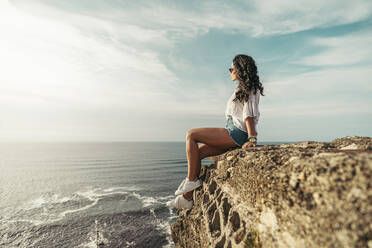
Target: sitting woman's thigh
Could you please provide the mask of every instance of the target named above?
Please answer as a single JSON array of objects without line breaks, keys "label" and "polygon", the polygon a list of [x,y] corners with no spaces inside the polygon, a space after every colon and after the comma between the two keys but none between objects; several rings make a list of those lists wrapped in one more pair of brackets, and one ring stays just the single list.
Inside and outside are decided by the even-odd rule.
[{"label": "sitting woman's thigh", "polygon": [[233,140],[231,138],[228,132],[225,128],[194,128],[189,130],[188,130],[187,134],[186,139],[191,139],[195,141],[213,146],[224,149],[237,146]]},{"label": "sitting woman's thigh", "polygon": [[199,147],[199,158],[202,159],[209,157],[210,157],[214,156],[219,155],[227,151],[229,149],[227,148],[221,148],[205,144],[201,144]]}]

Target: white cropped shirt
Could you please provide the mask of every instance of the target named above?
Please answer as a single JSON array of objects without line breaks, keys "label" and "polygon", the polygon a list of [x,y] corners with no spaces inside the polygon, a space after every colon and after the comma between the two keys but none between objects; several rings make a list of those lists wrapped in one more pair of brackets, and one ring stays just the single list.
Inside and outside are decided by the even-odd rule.
[{"label": "white cropped shirt", "polygon": [[226,121],[230,115],[232,118],[233,122],[236,127],[245,132],[248,133],[245,121],[246,117],[254,117],[255,129],[258,134],[256,127],[258,123],[260,115],[259,108],[260,95],[260,91],[258,88],[256,94],[254,94],[254,90],[250,91],[249,99],[247,102],[241,103],[239,101],[233,102],[234,97],[235,99],[235,94],[238,89],[238,86],[228,100],[225,112]]}]

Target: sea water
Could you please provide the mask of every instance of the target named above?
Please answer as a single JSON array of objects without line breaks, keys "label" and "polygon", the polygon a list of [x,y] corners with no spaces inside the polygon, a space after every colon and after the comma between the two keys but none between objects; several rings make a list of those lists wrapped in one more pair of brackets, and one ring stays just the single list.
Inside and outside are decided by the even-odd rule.
[{"label": "sea water", "polygon": [[[185,142],[115,142],[111,143],[0,143],[0,247],[152,247],[174,247],[170,234],[170,226],[177,218],[176,210],[168,208],[165,203],[175,197],[174,192],[187,174],[187,163]],[[203,159],[202,166],[212,164],[208,159]],[[282,144],[280,142],[268,144]]]}]

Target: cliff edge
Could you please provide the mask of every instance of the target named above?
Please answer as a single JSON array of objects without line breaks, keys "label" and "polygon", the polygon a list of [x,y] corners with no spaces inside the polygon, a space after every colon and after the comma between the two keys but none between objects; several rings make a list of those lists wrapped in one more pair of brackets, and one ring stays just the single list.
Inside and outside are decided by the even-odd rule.
[{"label": "cliff edge", "polygon": [[372,247],[372,138],[355,136],[336,139],[329,143],[310,141],[278,145],[268,145],[230,150],[219,156],[216,163],[207,167],[203,166],[200,175],[203,185],[194,192],[194,207],[190,210],[178,210],[178,220],[171,225],[172,239],[177,247],[280,247]]}]

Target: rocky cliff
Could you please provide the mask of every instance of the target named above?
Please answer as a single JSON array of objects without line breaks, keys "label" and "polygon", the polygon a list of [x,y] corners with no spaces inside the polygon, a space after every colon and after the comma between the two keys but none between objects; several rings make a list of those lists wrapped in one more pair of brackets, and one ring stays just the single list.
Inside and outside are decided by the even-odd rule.
[{"label": "rocky cliff", "polygon": [[355,136],[336,139],[329,143],[310,141],[279,145],[267,145],[241,149],[230,150],[219,156],[216,163],[208,167],[203,167],[200,174],[204,185],[194,192],[194,207],[190,210],[178,210],[178,219],[171,227],[172,237],[177,247],[326,247],[372,247],[372,138]]}]

